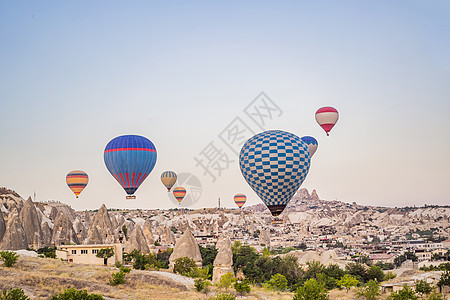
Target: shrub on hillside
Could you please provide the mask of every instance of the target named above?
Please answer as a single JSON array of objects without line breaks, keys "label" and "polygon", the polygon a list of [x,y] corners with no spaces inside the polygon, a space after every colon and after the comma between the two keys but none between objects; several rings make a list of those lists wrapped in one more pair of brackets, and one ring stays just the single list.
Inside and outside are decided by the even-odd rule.
[{"label": "shrub on hillside", "polygon": [[120,271],[126,274],[130,273],[131,271],[131,269],[127,267],[121,266],[119,269]]},{"label": "shrub on hillside", "polygon": [[174,268],[173,269],[174,273],[176,273],[187,276],[186,275],[191,273],[195,270],[196,266],[196,263],[191,258],[187,257],[181,257],[177,259],[176,259],[174,264]]},{"label": "shrub on hillside", "polygon": [[118,271],[120,272],[112,273],[110,280],[109,278],[109,284],[112,286],[114,286],[125,283],[125,278],[126,274],[122,271]]},{"label": "shrub on hillside", "polygon": [[313,278],[308,280],[305,283],[297,289],[294,295],[293,300],[325,300],[329,299],[328,296],[328,292],[324,284],[322,284],[318,282]]},{"label": "shrub on hillside", "polygon": [[235,300],[236,298],[236,296],[230,293],[223,293],[217,292],[214,296],[209,298],[209,300]]},{"label": "shrub on hillside", "polygon": [[245,281],[235,282],[233,286],[237,293],[241,295],[248,293],[250,293],[251,289],[251,288],[247,280],[243,280]]},{"label": "shrub on hillside", "polygon": [[196,291],[201,292],[207,293],[209,291],[209,287],[211,284],[212,283],[207,280],[202,278],[197,278],[199,279],[195,279],[194,284],[195,289],[196,287]]},{"label": "shrub on hillside", "polygon": [[97,294],[90,294],[85,290],[77,290],[73,288],[70,288],[59,294],[56,294],[51,297],[51,300],[104,300],[104,296]]},{"label": "shrub on hillside", "polygon": [[13,267],[16,262],[17,262],[19,255],[12,251],[1,251],[0,254],[1,259],[4,263],[3,265],[6,267]]},{"label": "shrub on hillside", "polygon": [[419,299],[414,290],[406,284],[405,283],[402,289],[395,292],[392,292],[390,296],[389,295],[389,299],[396,300],[415,300]]},{"label": "shrub on hillside", "polygon": [[356,292],[359,298],[360,297],[365,297],[366,300],[373,300],[377,299],[381,292],[380,291],[380,286],[378,282],[374,280],[370,280],[363,286],[359,288]]},{"label": "shrub on hillside", "polygon": [[0,300],[28,300],[29,298],[29,297],[25,295],[24,291],[20,288],[15,288],[17,289],[10,289],[8,290],[4,289],[2,293],[0,295]]},{"label": "shrub on hillside", "polygon": [[228,287],[229,289],[233,283],[237,281],[237,278],[234,277],[232,272],[229,272],[229,273],[222,275],[219,281],[215,284],[218,288],[219,290],[224,289],[226,290],[224,291],[228,291]]}]

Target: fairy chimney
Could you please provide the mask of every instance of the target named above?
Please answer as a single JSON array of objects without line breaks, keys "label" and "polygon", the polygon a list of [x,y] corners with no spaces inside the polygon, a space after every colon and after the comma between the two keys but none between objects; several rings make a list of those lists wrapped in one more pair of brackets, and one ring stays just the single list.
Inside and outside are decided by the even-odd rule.
[{"label": "fairy chimney", "polygon": [[176,259],[183,257],[188,257],[194,260],[197,266],[201,267],[202,263],[202,259],[199,247],[194,237],[191,232],[189,226],[181,237],[176,243],[172,254],[169,259],[169,267],[172,271]]},{"label": "fairy chimney", "polygon": [[213,263],[214,268],[213,271],[213,276],[212,280],[214,283],[219,282],[222,276],[230,272],[234,275],[232,266],[233,262],[233,256],[231,248],[231,242],[229,238],[224,238],[220,243],[220,247],[217,255]]}]

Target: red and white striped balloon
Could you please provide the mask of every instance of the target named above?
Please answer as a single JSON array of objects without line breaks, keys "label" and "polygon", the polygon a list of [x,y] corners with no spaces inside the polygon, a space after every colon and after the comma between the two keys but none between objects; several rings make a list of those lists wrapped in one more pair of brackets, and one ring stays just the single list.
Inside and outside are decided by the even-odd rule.
[{"label": "red and white striped balloon", "polygon": [[329,133],[334,126],[337,122],[339,118],[339,114],[337,110],[335,108],[331,107],[322,107],[316,111],[315,118],[317,122],[324,130],[327,134],[328,137]]}]

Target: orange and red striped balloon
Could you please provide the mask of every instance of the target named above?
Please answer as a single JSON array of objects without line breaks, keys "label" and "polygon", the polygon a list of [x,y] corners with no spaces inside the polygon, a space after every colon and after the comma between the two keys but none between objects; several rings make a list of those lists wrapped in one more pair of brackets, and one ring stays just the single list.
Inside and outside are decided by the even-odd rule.
[{"label": "orange and red striped balloon", "polygon": [[73,191],[76,196],[77,199],[79,195],[84,189],[88,183],[88,175],[84,172],[80,170],[74,170],[67,174],[66,178],[66,182],[69,188]]},{"label": "orange and red striped balloon", "polygon": [[173,194],[176,199],[180,204],[186,194],[186,189],[182,187],[178,187],[174,189],[173,190]]},{"label": "orange and red striped balloon", "polygon": [[237,194],[234,196],[234,200],[238,207],[241,208],[245,204],[246,200],[246,195],[242,194]]}]

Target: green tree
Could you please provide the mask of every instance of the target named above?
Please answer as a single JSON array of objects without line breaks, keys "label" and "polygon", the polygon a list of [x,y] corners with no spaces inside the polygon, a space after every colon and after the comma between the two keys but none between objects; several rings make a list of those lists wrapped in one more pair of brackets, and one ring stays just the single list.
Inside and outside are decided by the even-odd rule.
[{"label": "green tree", "polygon": [[437,284],[440,289],[442,289],[443,286],[450,286],[450,271],[444,271],[446,272],[442,273],[440,279]]},{"label": "green tree", "polygon": [[272,275],[271,279],[264,285],[265,288],[270,290],[279,291],[283,291],[287,288],[288,282],[286,278],[282,275],[277,273],[277,274]]},{"label": "green tree", "polygon": [[345,274],[340,280],[338,280],[337,284],[342,287],[346,287],[347,294],[351,287],[354,287],[358,285],[359,281],[355,278],[349,274]]},{"label": "green tree", "polygon": [[202,278],[198,278],[194,280],[194,286],[198,292],[202,292],[207,293],[209,290],[209,286],[211,285],[210,281],[207,280]]},{"label": "green tree", "polygon": [[112,286],[114,286],[125,283],[125,279],[126,273],[121,270],[121,271],[113,273],[112,274],[110,279],[109,280],[109,284]]},{"label": "green tree", "polygon": [[254,263],[259,256],[254,248],[247,245],[241,245],[241,243],[236,241],[232,246],[233,258],[233,266],[235,274],[241,268],[246,277],[252,280],[258,280],[257,275],[258,277],[257,271],[254,267]]},{"label": "green tree", "polygon": [[344,270],[340,268],[337,264],[330,264],[324,268],[323,273],[327,275],[329,277],[331,277],[337,280],[341,279],[345,274],[346,274]]},{"label": "green tree", "polygon": [[262,255],[266,257],[270,257],[270,251],[266,246],[263,250]]},{"label": "green tree", "polygon": [[317,261],[313,260],[315,261],[310,261],[306,263],[307,265],[307,269],[304,276],[305,276],[306,279],[316,278],[317,276],[317,274],[321,273],[324,271],[325,267],[321,262]]},{"label": "green tree", "polygon": [[354,277],[359,281],[363,283],[367,282],[368,278],[368,276],[366,268],[364,265],[357,263],[348,263],[346,266],[346,270],[348,274],[352,275]]},{"label": "green tree", "polygon": [[318,275],[317,273],[316,279],[319,283],[323,283],[327,289],[328,290],[330,290],[337,287],[337,281],[335,278],[327,276],[325,273],[319,273]]},{"label": "green tree", "polygon": [[380,288],[379,283],[374,280],[370,280],[363,286],[357,289],[356,293],[359,297],[363,297],[367,300],[375,300],[380,294]]},{"label": "green tree", "polygon": [[302,284],[303,280],[302,276],[304,271],[299,267],[298,262],[298,258],[293,255],[287,255],[282,258],[278,260],[275,260],[278,258],[274,258],[275,272],[285,276],[288,282],[288,287],[293,291],[296,289],[295,284]]},{"label": "green tree", "polygon": [[384,279],[384,273],[380,266],[371,266],[367,271],[367,279],[370,280],[375,280],[379,282],[382,282]]},{"label": "green tree", "polygon": [[201,251],[202,262],[202,266],[207,268],[209,276],[212,277],[213,265],[213,263],[217,255],[218,251],[213,245],[208,245],[205,247],[201,247],[203,246],[199,245],[200,253]]},{"label": "green tree", "polygon": [[415,283],[415,291],[420,294],[422,295],[426,295],[431,293],[433,289],[431,285],[425,280],[417,280]]},{"label": "green tree", "polygon": [[[274,273],[275,268],[276,264],[274,262],[270,257],[264,256],[259,256],[254,262],[254,269],[252,270],[248,270],[248,272],[244,272],[244,274],[248,274],[251,279],[256,280],[260,282],[265,282],[269,280]],[[279,259],[278,257],[277,262]]]},{"label": "green tree", "polygon": [[6,267],[13,267],[16,263],[18,259],[19,255],[12,251],[1,251],[0,253],[0,257],[3,262],[3,265]]},{"label": "green tree", "polygon": [[173,271],[176,273],[186,276],[194,271],[196,267],[196,264],[194,260],[188,257],[180,257],[175,260]]},{"label": "green tree", "polygon": [[4,289],[0,295],[0,300],[28,300],[29,298],[30,297],[26,296],[23,290],[24,289],[19,288],[13,289],[12,288],[8,290]]},{"label": "green tree", "polygon": [[219,282],[217,283],[216,284],[219,290],[225,289],[225,291],[228,291],[228,287],[229,289],[233,283],[237,281],[237,279],[233,276],[232,272],[229,272],[229,273],[222,275]]},{"label": "green tree", "polygon": [[51,300],[104,300],[104,296],[97,294],[90,294],[85,290],[77,290],[73,288],[70,288],[59,294],[56,294],[51,297]]},{"label": "green tree", "polygon": [[114,249],[112,248],[102,248],[97,252],[96,257],[105,259],[104,260],[104,265],[107,265],[107,260],[114,255]]},{"label": "green tree", "polygon": [[162,268],[169,269],[169,260],[170,256],[173,252],[173,248],[168,248],[168,249],[157,253],[157,260],[159,261],[161,269]]},{"label": "green tree", "polygon": [[384,280],[388,280],[396,278],[397,274],[394,273],[390,271],[389,271],[385,273],[384,276]]},{"label": "green tree", "polygon": [[396,300],[415,300],[419,299],[414,290],[406,284],[405,283],[402,289],[395,292],[392,292],[390,296],[389,295],[389,299]]},{"label": "green tree", "polygon": [[242,281],[236,282],[235,282],[233,286],[237,293],[241,295],[248,293],[250,293],[251,289],[251,288],[247,280]]},{"label": "green tree", "polygon": [[317,279],[312,278],[308,280],[305,283],[297,289],[294,295],[293,300],[327,300],[328,298],[328,292],[323,284],[320,283],[315,280]]}]

